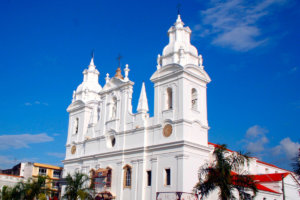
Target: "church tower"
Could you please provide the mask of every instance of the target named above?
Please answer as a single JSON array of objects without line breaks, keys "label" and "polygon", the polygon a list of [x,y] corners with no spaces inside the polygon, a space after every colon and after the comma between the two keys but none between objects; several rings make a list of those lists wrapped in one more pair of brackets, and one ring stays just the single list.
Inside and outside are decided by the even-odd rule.
[{"label": "church tower", "polygon": [[[71,145],[77,143],[81,143],[87,138],[93,136],[94,132],[89,136],[89,132],[94,128],[97,122],[98,103],[100,99],[98,94],[102,89],[102,88],[98,81],[99,74],[100,74],[96,67],[94,63],[94,59],[92,56],[88,69],[83,70],[83,81],[77,88],[73,93],[72,104],[66,109],[69,113],[69,125],[68,132],[67,147],[71,148]],[[72,151],[75,152],[75,150]]]},{"label": "church tower", "polygon": [[154,121],[164,127],[167,125],[172,127],[172,132],[174,132],[174,140],[186,140],[207,146],[207,133],[208,129],[207,114],[207,96],[206,85],[211,81],[210,78],[204,69],[202,55],[198,55],[198,51],[190,42],[191,31],[189,27],[184,27],[184,24],[181,19],[180,14],[178,17],[174,25],[168,30],[169,43],[163,50],[162,56],[158,55],[157,62],[157,71],[152,75],[151,80],[154,83],[155,93]]}]

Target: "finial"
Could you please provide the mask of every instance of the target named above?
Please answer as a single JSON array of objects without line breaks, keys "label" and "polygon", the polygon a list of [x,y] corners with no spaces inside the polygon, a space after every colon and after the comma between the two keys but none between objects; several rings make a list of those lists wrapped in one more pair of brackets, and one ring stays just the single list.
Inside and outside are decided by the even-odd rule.
[{"label": "finial", "polygon": [[126,81],[130,80],[128,78],[129,70],[130,72],[129,66],[127,63],[125,66],[124,73],[125,71],[125,76],[124,80]]},{"label": "finial", "polygon": [[203,58],[201,54],[199,54],[199,66],[203,68]]},{"label": "finial", "polygon": [[91,57],[90,66],[94,66],[94,50],[92,50]]},{"label": "finial", "polygon": [[105,81],[106,79],[106,84],[108,82],[110,78],[109,77],[109,73],[107,73],[106,76]]},{"label": "finial", "polygon": [[161,68],[161,56],[162,55],[158,54],[157,61],[157,70]]}]

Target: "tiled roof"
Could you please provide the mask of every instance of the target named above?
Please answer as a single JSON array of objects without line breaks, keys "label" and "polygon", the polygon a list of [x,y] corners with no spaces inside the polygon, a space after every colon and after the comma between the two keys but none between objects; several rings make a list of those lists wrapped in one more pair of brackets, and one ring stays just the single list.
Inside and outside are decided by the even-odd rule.
[{"label": "tiled roof", "polygon": [[273,190],[267,187],[260,184],[256,184],[257,189],[260,190],[274,193],[280,194],[280,193]]},{"label": "tiled roof", "polygon": [[274,173],[272,174],[265,174],[257,175],[253,175],[253,179],[260,182],[277,182],[282,180],[282,178],[284,178],[291,173]]}]

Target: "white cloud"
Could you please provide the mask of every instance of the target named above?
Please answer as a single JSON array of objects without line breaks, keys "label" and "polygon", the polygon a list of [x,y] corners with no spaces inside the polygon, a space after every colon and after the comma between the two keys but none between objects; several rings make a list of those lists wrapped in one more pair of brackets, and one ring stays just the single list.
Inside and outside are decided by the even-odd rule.
[{"label": "white cloud", "polygon": [[283,3],[288,0],[262,0],[258,1],[236,0],[227,0],[223,1],[217,0],[211,0],[210,3],[211,7],[207,9],[200,12],[202,20],[201,25],[195,25],[195,29],[199,36],[203,37],[208,35],[213,36],[212,43],[219,46],[229,47],[237,51],[247,51],[263,44],[269,39],[267,38],[261,38],[262,34],[261,29],[258,24],[259,20],[271,13],[271,7],[280,3]]},{"label": "white cloud", "polygon": [[267,133],[270,132],[265,128],[259,126],[259,125],[255,125],[249,128],[248,129],[246,133],[246,136],[249,137],[254,137],[263,136]]},{"label": "white cloud", "polygon": [[292,158],[296,157],[297,154],[299,150],[300,146],[300,144],[298,142],[294,142],[288,137],[283,139],[280,142],[280,144],[273,148],[274,153],[275,155],[284,154],[288,159],[292,159]]},{"label": "white cloud", "polygon": [[0,161],[1,159],[0,165],[0,169],[8,169],[21,162],[35,162],[39,159],[35,158],[27,158],[17,159],[16,157],[10,156],[1,156],[0,154]]},{"label": "white cloud", "polygon": [[54,140],[53,137],[48,136],[46,133],[42,133],[40,134],[29,134],[11,135],[1,135],[0,138],[0,149],[6,149],[13,148],[17,149],[22,148],[28,148],[29,146],[29,144],[38,143],[49,142]]},{"label": "white cloud", "polygon": [[39,105],[49,106],[48,105],[48,103],[44,102],[43,103],[39,101],[35,101],[33,102],[27,102],[23,104],[26,106]]},{"label": "white cloud", "polygon": [[1,162],[0,167],[3,169],[9,168],[16,164],[17,164],[17,160],[15,159],[10,158],[6,156],[1,156],[0,154],[0,158]]},{"label": "white cloud", "polygon": [[267,137],[263,136],[263,137],[257,140],[252,142],[250,141],[247,145],[247,150],[253,153],[262,153],[265,149],[265,143],[266,145],[269,141]]},{"label": "white cloud", "polygon": [[52,152],[48,152],[50,153],[47,153],[47,155],[52,156],[59,158],[64,158],[65,157],[65,153]]},{"label": "white cloud", "polygon": [[245,138],[243,141],[247,150],[248,151],[252,153],[259,154],[263,154],[265,150],[265,146],[269,141],[269,140],[266,135],[269,131],[269,130],[258,125],[254,125],[247,129],[245,136]]}]

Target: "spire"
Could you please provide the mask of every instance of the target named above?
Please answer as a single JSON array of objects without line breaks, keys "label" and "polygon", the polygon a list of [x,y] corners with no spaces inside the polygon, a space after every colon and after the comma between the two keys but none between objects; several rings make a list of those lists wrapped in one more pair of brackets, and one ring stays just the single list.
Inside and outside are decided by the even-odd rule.
[{"label": "spire", "polygon": [[147,113],[149,110],[148,106],[148,102],[146,94],[145,86],[144,82],[143,82],[141,91],[139,100],[138,105],[137,111],[140,113]]},{"label": "spire", "polygon": [[179,13],[176,21],[175,24],[174,24],[176,28],[183,28],[184,23],[182,22],[180,14]]}]

